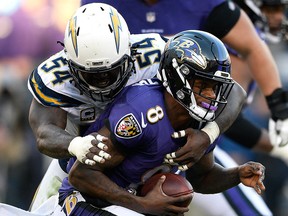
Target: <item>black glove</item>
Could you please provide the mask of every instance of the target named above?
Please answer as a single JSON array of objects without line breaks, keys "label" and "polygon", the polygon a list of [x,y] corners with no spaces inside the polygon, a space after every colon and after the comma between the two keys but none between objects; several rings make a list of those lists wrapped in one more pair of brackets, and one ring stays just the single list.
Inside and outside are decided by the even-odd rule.
[{"label": "black glove", "polygon": [[265,97],[268,105],[271,112],[271,116],[274,121],[277,121],[278,119],[283,120],[287,118],[288,118],[288,91],[285,90],[281,88],[279,88],[275,90],[274,91],[271,95]]}]

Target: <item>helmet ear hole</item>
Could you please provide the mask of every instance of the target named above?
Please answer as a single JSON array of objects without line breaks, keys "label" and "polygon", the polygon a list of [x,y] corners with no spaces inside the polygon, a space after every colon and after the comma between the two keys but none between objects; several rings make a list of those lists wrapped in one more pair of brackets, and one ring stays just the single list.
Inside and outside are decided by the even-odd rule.
[{"label": "helmet ear hole", "polygon": [[[224,44],[216,37],[206,32],[193,30],[189,30],[178,33],[168,41],[163,54],[158,74],[164,86],[167,90],[181,105],[187,109],[192,117],[199,121],[214,121],[219,111],[218,106],[221,106],[223,110],[227,102],[227,98],[234,83],[230,75],[231,65],[230,57]],[[225,85],[225,88],[221,87]]]},{"label": "helmet ear hole", "polygon": [[[94,99],[100,98],[100,100],[111,100],[126,84],[132,67],[128,67],[122,66],[131,62],[130,41],[130,33],[126,22],[114,7],[103,3],[91,3],[82,6],[76,11],[67,24],[65,32],[64,45],[65,47],[64,52],[66,53],[72,75],[77,85],[76,86],[83,92]],[[110,74],[109,71],[115,71],[116,69],[119,73],[118,78],[116,81],[113,75],[113,82],[107,81],[111,85],[106,85],[98,83],[94,83],[88,82],[81,76],[78,74],[84,73],[88,76],[95,77],[105,73]],[[98,87],[100,86],[105,86],[102,88]]]}]

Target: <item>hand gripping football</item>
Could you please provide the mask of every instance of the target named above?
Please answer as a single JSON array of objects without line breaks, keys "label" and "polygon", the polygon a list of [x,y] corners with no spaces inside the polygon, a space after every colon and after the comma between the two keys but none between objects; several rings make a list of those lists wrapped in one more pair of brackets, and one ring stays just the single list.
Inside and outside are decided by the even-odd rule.
[{"label": "hand gripping football", "polygon": [[189,194],[191,193],[192,195],[191,199],[181,203],[177,204],[177,206],[185,207],[189,205],[191,203],[193,196],[194,191],[192,185],[183,176],[171,173],[159,173],[154,175],[145,182],[141,189],[140,194],[141,196],[145,196],[148,192],[152,190],[157,183],[161,176],[164,175],[167,177],[162,185],[162,189],[164,193],[168,196],[178,197],[179,196]]}]

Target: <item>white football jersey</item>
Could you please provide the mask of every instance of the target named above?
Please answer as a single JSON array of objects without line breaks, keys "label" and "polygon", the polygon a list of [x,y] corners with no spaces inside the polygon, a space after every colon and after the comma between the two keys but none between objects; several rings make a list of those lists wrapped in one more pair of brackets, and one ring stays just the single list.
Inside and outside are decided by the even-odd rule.
[{"label": "white football jersey", "polygon": [[[79,126],[89,124],[95,121],[97,118],[103,111],[107,105],[107,102],[101,102],[92,100],[90,97],[80,93],[79,89],[75,87],[72,77],[69,72],[69,68],[64,49],[49,58],[38,66],[31,74],[28,81],[28,87],[34,98],[40,103],[45,106],[59,107],[68,112],[68,124],[70,128],[69,132],[76,134],[78,134]],[[139,34],[131,35],[131,43],[133,46],[137,45],[137,52],[141,54],[136,56],[136,61],[134,62],[135,70],[131,75],[126,85],[130,85],[143,79],[151,78],[155,76],[159,66],[160,58],[165,46],[165,42],[159,34],[152,34]]]}]

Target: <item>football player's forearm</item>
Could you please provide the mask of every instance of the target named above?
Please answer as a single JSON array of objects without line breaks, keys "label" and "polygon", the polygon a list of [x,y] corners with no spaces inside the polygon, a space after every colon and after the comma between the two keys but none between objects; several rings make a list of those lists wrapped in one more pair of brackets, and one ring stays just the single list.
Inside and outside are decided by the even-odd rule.
[{"label": "football player's forearm", "polygon": [[220,114],[216,120],[215,120],[220,130],[220,133],[224,133],[232,124],[236,119],[241,110],[246,98],[246,93],[244,89],[237,83],[235,81],[235,83],[228,98],[228,102],[225,108],[221,114]]},{"label": "football player's forearm", "polygon": [[240,183],[239,172],[238,167],[232,168],[226,169],[228,168],[224,168],[218,164],[215,164],[214,168],[202,178],[201,177],[201,181],[196,182],[192,183],[195,192],[206,194],[211,194],[218,193],[222,192],[239,184]]},{"label": "football player's forearm", "polygon": [[59,108],[55,107],[48,107],[44,106],[38,103],[34,98],[30,106],[29,115],[29,124],[33,131],[34,135],[36,139],[37,145],[40,152],[48,156],[55,158],[66,158],[72,156],[68,152],[68,146],[70,142],[74,137],[68,134],[65,130],[67,122],[67,112]]},{"label": "football player's forearm", "polygon": [[70,153],[68,152],[68,148],[69,144],[74,137],[64,130],[56,126],[51,124],[51,125],[40,126],[37,131],[36,138],[38,148],[40,152],[50,157],[59,159],[63,158],[67,158],[71,157]]},{"label": "football player's forearm", "polygon": [[139,207],[139,198],[141,198],[129,193],[129,192],[120,187],[109,179],[106,175],[99,171],[94,170],[80,163],[76,162],[73,168],[69,174],[69,182],[79,191],[97,199],[103,200],[110,203],[128,208],[137,211],[141,211]]}]

